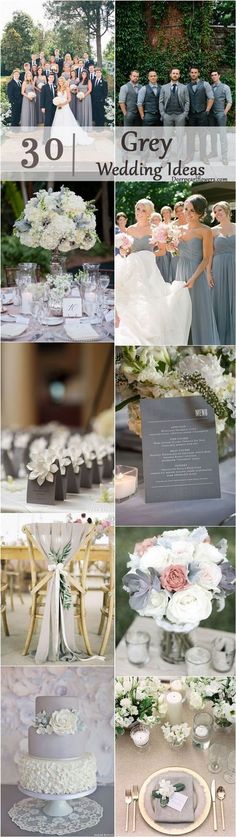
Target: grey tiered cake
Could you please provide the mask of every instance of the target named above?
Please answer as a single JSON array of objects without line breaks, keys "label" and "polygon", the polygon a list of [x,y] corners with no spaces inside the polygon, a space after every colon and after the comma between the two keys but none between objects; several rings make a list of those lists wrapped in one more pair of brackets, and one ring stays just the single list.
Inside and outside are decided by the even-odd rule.
[{"label": "grey tiered cake", "polygon": [[54,795],[69,795],[87,793],[96,789],[96,761],[94,755],[90,753],[81,753],[81,745],[82,731],[84,727],[79,715],[79,698],[61,697],[36,697],[36,714],[35,725],[30,727],[28,733],[28,755],[23,755],[19,768],[20,774],[20,784],[25,790]]}]

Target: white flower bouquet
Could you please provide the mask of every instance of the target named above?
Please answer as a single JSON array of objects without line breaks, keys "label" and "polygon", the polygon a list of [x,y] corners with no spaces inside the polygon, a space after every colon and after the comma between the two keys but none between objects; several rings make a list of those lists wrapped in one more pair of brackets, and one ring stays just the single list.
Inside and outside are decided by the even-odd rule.
[{"label": "white flower bouquet", "polygon": [[109,127],[113,125],[114,125],[115,119],[115,111],[114,102],[112,98],[111,97],[107,97],[105,104],[105,119],[106,123]]},{"label": "white flower bouquet", "polygon": [[177,724],[172,725],[169,723],[165,723],[161,728],[165,739],[171,746],[175,747],[179,747],[183,745],[189,736],[191,731],[190,727],[187,723]]},{"label": "white flower bouquet", "polygon": [[234,357],[231,347],[201,347],[201,351],[197,353],[195,347],[188,347],[184,349],[165,347],[144,348],[140,347],[123,347],[119,356],[117,366],[117,385],[125,400],[118,404],[117,410],[128,404],[129,408],[129,426],[132,431],[141,436],[141,420],[139,402],[141,398],[160,398],[186,396],[194,394],[201,394],[214,410],[216,421],[216,431],[218,435],[234,426],[235,411],[235,383],[233,373],[233,363]]},{"label": "white flower bouquet", "polygon": [[118,677],[115,682],[115,727],[117,736],[124,734],[125,730],[130,728],[132,724],[138,721],[150,727],[160,722],[161,718],[165,716],[166,712],[166,706],[163,693],[165,687],[158,678]]},{"label": "white flower bouquet", "polygon": [[128,566],[129,570],[123,578],[123,589],[129,593],[129,606],[141,616],[152,617],[159,626],[170,631],[187,632],[197,626],[199,622],[211,616],[213,601],[220,611],[224,608],[226,596],[234,591],[235,572],[227,557],[227,541],[222,540],[217,547],[211,544],[206,527],[200,527],[192,531],[185,529],[170,531],[164,531],[162,535],[152,539],[149,545],[144,541],[142,549],[130,555]]},{"label": "white flower bouquet", "polygon": [[212,705],[212,711],[216,724],[220,727],[225,728],[236,722],[236,677],[229,677],[221,678],[217,677],[188,677],[185,678],[185,684],[187,688],[186,696],[191,707],[195,709],[202,709],[210,701]]},{"label": "white flower bouquet", "polygon": [[85,97],[85,95],[83,91],[78,91],[77,95],[77,99],[80,101],[82,101]]},{"label": "white flower bouquet", "polygon": [[44,85],[44,82],[38,82],[37,86],[40,91],[43,87]]},{"label": "white flower bouquet", "polygon": [[63,101],[64,101],[62,96],[60,95],[58,95],[53,98],[53,103],[56,107],[61,106]]},{"label": "white flower bouquet", "polygon": [[178,248],[179,240],[181,233],[179,228],[175,227],[170,224],[160,223],[159,226],[151,225],[152,234],[150,242],[154,247],[159,244],[165,244],[168,251],[170,251],[172,255],[178,255]]},{"label": "white flower bouquet", "polygon": [[28,201],[22,214],[14,225],[14,234],[20,239],[21,243],[29,247],[41,247],[48,250],[65,253],[73,249],[89,250],[93,247],[97,239],[95,213],[93,204],[84,200],[67,187],[62,186],[60,191],[46,190],[40,190]]},{"label": "white flower bouquet", "polygon": [[27,94],[28,99],[31,101],[33,101],[36,97],[36,93],[33,91],[29,91]]},{"label": "white flower bouquet", "polygon": [[115,247],[119,249],[123,249],[125,251],[129,252],[132,246],[134,238],[126,233],[117,233],[115,236]]},{"label": "white flower bouquet", "polygon": [[70,91],[75,92],[77,91],[77,85],[74,83],[70,85]]}]

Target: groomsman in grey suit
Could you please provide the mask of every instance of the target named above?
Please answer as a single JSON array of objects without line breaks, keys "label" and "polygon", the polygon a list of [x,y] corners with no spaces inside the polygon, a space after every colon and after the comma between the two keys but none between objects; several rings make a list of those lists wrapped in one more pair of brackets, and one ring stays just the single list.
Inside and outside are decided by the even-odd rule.
[{"label": "groomsman in grey suit", "polygon": [[227,115],[232,105],[232,96],[230,88],[227,84],[221,82],[220,75],[217,71],[211,71],[211,80],[214,97],[214,101],[210,113],[210,123],[212,127],[211,134],[211,152],[210,157],[217,157],[217,135],[218,133],[217,126],[219,129],[221,152],[223,164],[228,165],[228,159],[227,134],[226,128],[227,120]]},{"label": "groomsman in grey suit", "polygon": [[137,126],[141,124],[141,122],[137,106],[138,93],[140,89],[141,85],[139,83],[139,73],[136,69],[130,72],[130,80],[125,84],[121,86],[119,94],[119,103],[124,119],[124,126]]},{"label": "groomsman in grey suit", "polygon": [[[214,95],[211,87],[209,83],[200,77],[199,68],[193,65],[190,69],[190,81],[187,85],[190,99],[189,120],[189,127],[199,127],[200,157],[201,161],[208,162],[208,159],[206,153],[206,132],[201,129],[208,126],[209,126],[209,117],[210,111],[214,102]],[[195,132],[191,130],[191,132],[188,131],[188,147],[187,151],[189,159],[193,159],[195,150]]]},{"label": "groomsman in grey suit", "polygon": [[159,106],[159,99],[161,87],[158,83],[158,77],[156,71],[152,70],[148,73],[148,82],[146,85],[142,86],[138,93],[138,98],[137,103],[140,116],[142,121],[142,125],[146,127],[153,126],[160,126],[161,124]]},{"label": "groomsman in grey suit", "polygon": [[186,86],[180,82],[180,72],[178,68],[173,68],[170,73],[170,82],[161,87],[159,102],[160,113],[164,126],[169,128],[174,127],[178,129],[176,136],[176,154],[178,159],[182,158],[183,135],[183,130],[188,116],[190,104],[188,91]]}]

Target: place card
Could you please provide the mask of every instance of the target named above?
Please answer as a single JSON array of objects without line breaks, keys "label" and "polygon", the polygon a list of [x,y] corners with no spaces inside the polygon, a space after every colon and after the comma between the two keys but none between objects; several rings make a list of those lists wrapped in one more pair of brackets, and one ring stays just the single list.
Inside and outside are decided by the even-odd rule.
[{"label": "place card", "polygon": [[81,317],[82,315],[82,304],[81,297],[67,297],[63,299],[63,318],[77,317]]},{"label": "place card", "polygon": [[142,437],[145,495],[146,502],[157,502],[214,498],[221,497],[220,486],[218,457],[214,411],[201,395],[194,395],[187,397],[178,397],[159,399],[140,399],[142,426]]},{"label": "place card", "polygon": [[189,797],[180,792],[175,792],[171,797],[169,800],[167,808],[168,806],[174,810],[181,812]]}]

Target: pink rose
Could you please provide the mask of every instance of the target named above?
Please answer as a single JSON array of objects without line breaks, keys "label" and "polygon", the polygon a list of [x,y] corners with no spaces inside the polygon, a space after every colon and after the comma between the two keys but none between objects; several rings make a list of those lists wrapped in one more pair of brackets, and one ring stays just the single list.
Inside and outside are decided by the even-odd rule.
[{"label": "pink rose", "polygon": [[188,569],[182,565],[176,564],[168,567],[161,573],[160,579],[162,587],[170,592],[175,591],[173,592],[180,591],[190,586],[187,580]]}]

